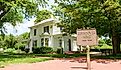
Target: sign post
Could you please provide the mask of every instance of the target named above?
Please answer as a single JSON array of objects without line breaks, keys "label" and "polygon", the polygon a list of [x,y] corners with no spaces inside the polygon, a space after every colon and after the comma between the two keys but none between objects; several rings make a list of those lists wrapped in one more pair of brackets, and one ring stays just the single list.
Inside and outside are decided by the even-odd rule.
[{"label": "sign post", "polygon": [[91,66],[90,57],[90,49],[89,45],[86,46],[87,50],[87,68],[88,66],[87,70],[91,70]]},{"label": "sign post", "polygon": [[96,29],[83,29],[85,30],[78,29],[77,32],[77,44],[82,46],[86,46],[87,50],[87,70],[91,70],[91,66],[90,57],[90,46],[97,45],[97,38]]}]

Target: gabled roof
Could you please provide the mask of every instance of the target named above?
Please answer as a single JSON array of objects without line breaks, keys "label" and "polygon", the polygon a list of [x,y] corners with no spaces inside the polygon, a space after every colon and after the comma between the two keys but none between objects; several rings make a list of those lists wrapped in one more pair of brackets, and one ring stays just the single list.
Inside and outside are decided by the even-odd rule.
[{"label": "gabled roof", "polygon": [[53,21],[58,22],[60,22],[58,20],[53,18],[49,18],[49,19],[44,20],[38,23],[33,25],[34,26],[28,27],[30,28],[36,26],[49,22]]}]

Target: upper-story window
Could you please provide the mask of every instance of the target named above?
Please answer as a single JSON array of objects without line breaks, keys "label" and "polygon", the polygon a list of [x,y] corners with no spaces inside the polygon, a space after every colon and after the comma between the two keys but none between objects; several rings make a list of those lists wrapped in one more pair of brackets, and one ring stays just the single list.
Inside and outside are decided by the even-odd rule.
[{"label": "upper-story window", "polygon": [[44,33],[47,32],[49,33],[49,26],[45,26],[47,27],[44,27]]},{"label": "upper-story window", "polygon": [[36,36],[36,31],[38,30],[34,29],[34,36]]}]

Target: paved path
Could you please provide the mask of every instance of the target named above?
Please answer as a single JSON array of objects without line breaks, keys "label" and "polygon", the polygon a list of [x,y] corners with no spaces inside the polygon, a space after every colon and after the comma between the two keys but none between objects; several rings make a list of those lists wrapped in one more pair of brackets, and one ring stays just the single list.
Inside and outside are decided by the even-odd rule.
[{"label": "paved path", "polygon": [[[49,61],[41,62],[37,63],[27,64],[19,64],[6,66],[5,68],[0,68],[0,70],[86,70],[86,63],[72,62],[68,60],[51,60]],[[94,61],[91,62],[92,69],[90,70],[121,70],[121,61],[108,63],[109,64],[98,63]]]}]

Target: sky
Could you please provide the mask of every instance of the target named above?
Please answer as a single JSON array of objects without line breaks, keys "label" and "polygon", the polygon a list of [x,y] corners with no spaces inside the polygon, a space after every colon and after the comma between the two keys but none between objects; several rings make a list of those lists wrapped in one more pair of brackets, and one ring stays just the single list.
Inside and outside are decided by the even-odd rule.
[{"label": "sky", "polygon": [[9,23],[7,23],[4,25],[6,29],[7,33],[5,34],[9,35],[7,34],[12,34],[16,36],[17,35],[19,35],[26,32],[30,32],[30,30],[31,29],[27,28],[34,25],[34,22],[35,18],[31,19],[29,20],[31,21],[25,20],[24,19],[23,23],[18,23],[15,27],[13,26]]}]

